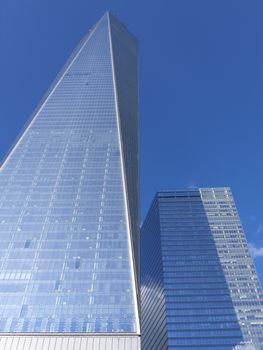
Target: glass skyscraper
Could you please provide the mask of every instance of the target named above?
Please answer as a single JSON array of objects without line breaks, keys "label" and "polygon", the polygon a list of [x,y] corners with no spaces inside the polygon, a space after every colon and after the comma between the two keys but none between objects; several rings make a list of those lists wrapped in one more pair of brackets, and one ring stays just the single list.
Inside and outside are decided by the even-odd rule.
[{"label": "glass skyscraper", "polygon": [[0,349],[9,350],[58,349],[69,350],[136,350],[140,349],[138,303],[139,213],[138,160],[138,120],[137,41],[124,25],[107,12],[82,41],[63,69],[2,164],[0,170],[0,333]]},{"label": "glass skyscraper", "polygon": [[202,189],[190,189],[157,193],[142,227],[141,234],[141,269],[142,349],[149,350],[195,349],[224,350],[263,350],[263,306],[262,291],[248,248],[244,233],[231,192],[230,188],[204,188]]}]

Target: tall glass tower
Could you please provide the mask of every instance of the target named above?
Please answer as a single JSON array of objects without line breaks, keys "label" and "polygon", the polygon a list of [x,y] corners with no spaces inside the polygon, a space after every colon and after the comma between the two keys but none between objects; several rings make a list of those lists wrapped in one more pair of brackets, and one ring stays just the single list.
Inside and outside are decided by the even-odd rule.
[{"label": "tall glass tower", "polygon": [[161,350],[170,350],[174,349],[187,350],[191,349],[198,350],[263,350],[263,305],[262,292],[252,260],[249,253],[245,237],[230,189],[226,188],[203,188],[205,189],[182,190],[167,192],[158,192],[145,220],[141,231],[142,239],[141,249],[142,255],[141,280],[142,288],[141,292],[142,312],[142,349]]},{"label": "tall glass tower", "polygon": [[139,241],[138,135],[137,41],[119,21],[107,12],[87,35],[73,54],[2,164],[0,170],[0,320],[0,350],[36,349],[69,350],[139,350],[138,285],[137,281]]}]

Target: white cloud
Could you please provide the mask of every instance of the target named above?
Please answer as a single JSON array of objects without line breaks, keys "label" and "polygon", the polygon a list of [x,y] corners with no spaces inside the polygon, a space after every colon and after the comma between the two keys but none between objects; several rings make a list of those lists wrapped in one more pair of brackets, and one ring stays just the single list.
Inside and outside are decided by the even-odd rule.
[{"label": "white cloud", "polygon": [[197,184],[196,181],[193,180],[189,182],[187,186],[188,190],[189,189],[197,188]]},{"label": "white cloud", "polygon": [[250,243],[249,244],[249,248],[250,252],[253,257],[254,258],[259,257],[263,257],[263,247],[256,247],[254,244]]},{"label": "white cloud", "polygon": [[252,214],[252,215],[249,216],[249,221],[255,222],[257,218],[256,217],[256,216]]},{"label": "white cloud", "polygon": [[263,223],[261,222],[258,226],[256,230],[256,235],[257,235],[263,232]]}]

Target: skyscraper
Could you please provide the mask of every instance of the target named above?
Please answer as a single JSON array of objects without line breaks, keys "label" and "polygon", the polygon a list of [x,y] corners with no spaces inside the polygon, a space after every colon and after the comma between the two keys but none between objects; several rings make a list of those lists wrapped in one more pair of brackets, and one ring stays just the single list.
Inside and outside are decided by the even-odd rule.
[{"label": "skyscraper", "polygon": [[138,350],[140,346],[139,337],[138,295],[139,207],[138,174],[138,122],[137,41],[120,22],[107,12],[82,41],[37,109],[31,120],[4,161],[0,169],[0,242],[1,256],[0,291],[0,349],[11,350],[24,349],[28,350],[39,349]]},{"label": "skyscraper", "polygon": [[141,270],[142,288],[141,292],[142,314],[142,349],[160,350],[185,349],[250,350],[263,349],[263,305],[262,292],[251,257],[249,253],[245,237],[230,189],[226,188],[206,188],[202,189],[191,189],[157,193],[143,225],[141,232],[142,239],[141,249],[142,263]]}]

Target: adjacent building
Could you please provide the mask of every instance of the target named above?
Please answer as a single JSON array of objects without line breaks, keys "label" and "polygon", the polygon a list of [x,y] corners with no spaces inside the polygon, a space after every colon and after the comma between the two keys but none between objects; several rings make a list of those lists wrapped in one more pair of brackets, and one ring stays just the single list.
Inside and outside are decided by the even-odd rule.
[{"label": "adjacent building", "polygon": [[138,102],[137,41],[124,25],[107,12],[89,32],[72,55],[2,164],[0,170],[0,345],[1,350],[35,349],[106,350],[140,350],[138,301],[139,233],[138,132]]},{"label": "adjacent building", "polygon": [[262,291],[248,248],[244,233],[231,192],[230,188],[205,188],[201,189],[191,189],[157,193],[141,229],[141,271],[142,349],[149,350],[196,349],[238,350],[244,349],[248,350],[263,349],[263,306]]}]

